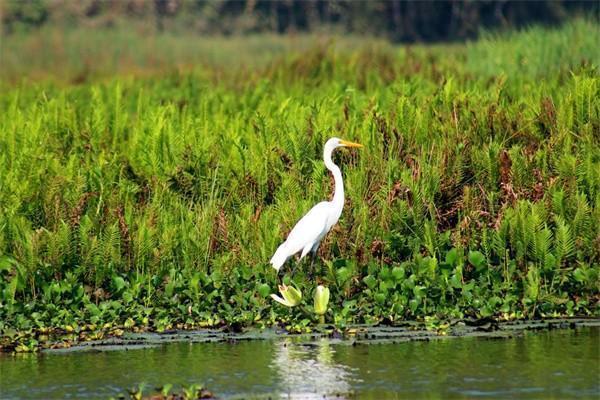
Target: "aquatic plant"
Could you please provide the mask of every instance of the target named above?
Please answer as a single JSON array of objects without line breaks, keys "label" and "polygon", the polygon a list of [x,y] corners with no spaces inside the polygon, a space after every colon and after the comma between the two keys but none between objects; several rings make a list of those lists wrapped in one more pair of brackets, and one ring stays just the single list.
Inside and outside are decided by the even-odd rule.
[{"label": "aquatic plant", "polygon": [[279,290],[283,298],[275,294],[271,294],[271,298],[276,301],[288,307],[292,307],[296,306],[300,303],[302,298],[302,294],[299,290],[292,286],[279,285]]},{"label": "aquatic plant", "polygon": [[[194,384],[182,387],[178,390],[173,391],[173,384],[167,383],[162,386],[161,388],[157,389],[158,393],[148,395],[144,394],[147,390],[145,384],[141,384],[136,387],[128,391],[130,400],[190,400],[211,399],[215,398],[212,392],[206,389],[204,385]],[[125,398],[125,396],[121,395],[117,398]]]},{"label": "aquatic plant", "polygon": [[328,304],[329,302],[330,292],[328,288],[322,285],[318,285],[315,290],[314,297],[314,311],[320,318],[321,323],[324,323],[324,316],[327,311]]},{"label": "aquatic plant", "polygon": [[[558,315],[599,315],[600,254],[600,91],[595,23],[579,22],[577,29],[564,27],[563,36],[538,29],[465,46],[365,47],[349,50],[325,46],[291,54],[244,72],[215,67],[151,77],[122,76],[78,85],[60,85],[45,81],[4,86],[0,98],[0,348],[25,351],[47,345],[55,335],[66,337],[65,343],[131,331],[280,325],[292,330],[310,330],[313,322],[300,307],[272,307],[271,291],[281,282],[267,262],[282,238],[311,206],[331,193],[332,180],[320,160],[323,142],[341,133],[365,145],[363,151],[334,154],[343,166],[347,210],[320,246],[319,282],[330,289],[329,316],[339,328],[356,323],[389,323],[435,315],[439,320],[462,318],[531,318]],[[506,56],[508,47],[525,49],[533,34],[549,50],[544,59],[519,61],[538,64],[519,75],[516,61]],[[293,287],[299,291],[312,290],[313,281],[299,268]],[[289,273],[280,279],[288,288],[292,285]],[[490,59],[495,47],[503,57]]]}]

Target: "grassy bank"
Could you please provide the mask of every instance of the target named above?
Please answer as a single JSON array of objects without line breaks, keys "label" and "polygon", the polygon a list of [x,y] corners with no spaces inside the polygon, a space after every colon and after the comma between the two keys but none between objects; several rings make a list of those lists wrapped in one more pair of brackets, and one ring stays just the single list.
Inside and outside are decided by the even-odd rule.
[{"label": "grassy bank", "polygon": [[[279,281],[267,261],[298,218],[317,202],[330,196],[333,184],[321,160],[323,142],[333,135],[364,143],[362,151],[338,151],[336,158],[345,176],[347,204],[339,224],[325,239],[320,250],[319,279],[332,290],[327,320],[337,324],[390,322],[426,317],[432,320],[469,317],[527,318],[552,315],[597,315],[600,253],[600,89],[596,24],[579,21],[554,32],[538,29],[461,46],[397,48],[382,45],[351,50],[323,46],[290,53],[261,65],[232,73],[227,64],[149,77],[121,76],[98,83],[71,85],[42,82],[8,86],[0,95],[0,326],[4,345],[21,343],[20,350],[35,348],[51,328],[87,337],[99,328],[164,330],[175,327],[272,325],[281,322],[299,328],[313,323],[301,308],[283,309],[268,298]],[[300,268],[293,280],[309,299],[315,286]]]}]

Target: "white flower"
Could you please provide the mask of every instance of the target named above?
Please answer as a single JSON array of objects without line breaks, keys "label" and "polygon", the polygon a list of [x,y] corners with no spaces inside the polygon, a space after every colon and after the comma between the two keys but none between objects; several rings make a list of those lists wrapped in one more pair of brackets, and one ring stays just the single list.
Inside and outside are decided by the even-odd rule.
[{"label": "white flower", "polygon": [[326,313],[330,295],[330,292],[328,288],[321,285],[319,285],[316,289],[314,296],[314,310],[317,315],[323,315]]},{"label": "white flower", "polygon": [[291,286],[279,285],[279,290],[283,298],[275,294],[271,294],[271,298],[276,301],[284,305],[289,307],[293,307],[297,305],[301,302],[302,296],[301,292],[297,289]]}]

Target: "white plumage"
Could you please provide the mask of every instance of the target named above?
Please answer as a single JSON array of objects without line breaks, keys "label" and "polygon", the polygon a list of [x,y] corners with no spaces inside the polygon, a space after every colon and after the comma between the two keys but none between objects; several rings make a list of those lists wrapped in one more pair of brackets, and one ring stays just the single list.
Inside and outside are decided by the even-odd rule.
[{"label": "white plumage", "polygon": [[278,271],[288,258],[301,251],[300,259],[306,256],[309,252],[316,253],[322,239],[337,222],[341,215],[344,203],[344,191],[342,175],[340,169],[333,162],[331,158],[332,152],[339,147],[363,147],[360,144],[346,141],[338,138],[331,138],[326,143],[324,147],[324,161],[327,169],[331,171],[334,177],[335,185],[335,190],[333,200],[321,202],[315,205],[306,215],[302,217],[294,227],[288,236],[285,242],[280,245],[271,259],[270,262],[274,268]]}]

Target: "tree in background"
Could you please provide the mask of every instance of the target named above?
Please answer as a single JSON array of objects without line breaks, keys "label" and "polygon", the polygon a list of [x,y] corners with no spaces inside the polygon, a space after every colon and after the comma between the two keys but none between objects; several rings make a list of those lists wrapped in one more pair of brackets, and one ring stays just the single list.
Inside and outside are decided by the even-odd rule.
[{"label": "tree in background", "polygon": [[421,41],[457,40],[475,37],[481,28],[499,28],[518,27],[532,23],[557,24],[579,13],[598,20],[600,3],[593,1],[478,1],[450,0],[431,2],[411,2],[396,0],[353,1],[349,0],[284,0],[280,1],[258,0],[108,0],[84,0],[80,1],[60,0],[9,0],[0,4],[4,33],[32,29],[53,23],[62,26],[75,26],[108,27],[125,22],[151,25],[155,30],[176,32],[189,31],[204,34],[244,34],[260,32],[288,33],[327,30],[384,36],[396,41],[410,42]]}]

